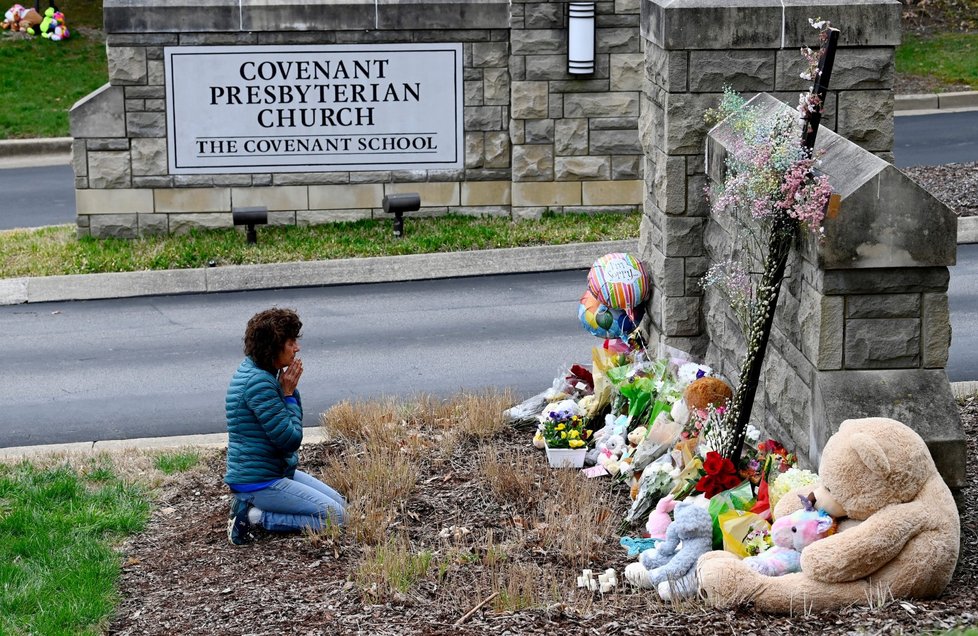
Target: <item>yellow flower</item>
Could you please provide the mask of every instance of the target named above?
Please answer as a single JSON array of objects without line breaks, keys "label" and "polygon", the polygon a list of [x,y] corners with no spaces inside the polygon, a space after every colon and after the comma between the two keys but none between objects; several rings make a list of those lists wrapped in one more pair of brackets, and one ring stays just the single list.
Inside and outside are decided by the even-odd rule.
[{"label": "yellow flower", "polygon": [[569,430],[569,436],[573,439],[579,438],[580,434],[579,431],[575,430],[571,430],[570,432]]},{"label": "yellow flower", "polygon": [[584,446],[585,444],[586,443],[579,439],[571,439],[568,444],[572,448],[578,448]]},{"label": "yellow flower", "polygon": [[555,428],[555,430],[559,431],[563,431],[566,427],[564,423],[559,423]]},{"label": "yellow flower", "polygon": [[567,437],[567,433],[562,431],[560,435],[561,439],[566,439]]}]

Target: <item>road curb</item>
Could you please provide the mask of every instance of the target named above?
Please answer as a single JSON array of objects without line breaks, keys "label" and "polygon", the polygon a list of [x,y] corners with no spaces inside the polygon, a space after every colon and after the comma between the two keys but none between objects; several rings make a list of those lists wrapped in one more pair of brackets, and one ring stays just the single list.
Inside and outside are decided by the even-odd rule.
[{"label": "road curb", "polygon": [[0,158],[21,158],[27,156],[70,153],[72,149],[73,138],[69,137],[61,138],[24,139],[0,140]]},{"label": "road curb", "polygon": [[960,92],[936,93],[901,95],[895,96],[894,105],[894,113],[902,115],[909,114],[922,114],[934,111],[971,110],[978,109],[978,91],[962,91]]},{"label": "road curb", "polygon": [[[0,279],[0,306],[49,302],[241,291],[267,289],[424,280],[442,278],[582,269],[588,268],[601,255],[614,251],[633,252],[638,250],[637,239],[617,241],[397,256],[339,259],[256,265],[241,265],[224,267]],[[978,217],[962,217],[957,220],[957,244],[978,244]]]},{"label": "road curb", "polygon": [[[110,440],[64,444],[0,448],[0,461],[36,457],[47,455],[88,454],[97,454],[105,452],[120,452],[130,450],[148,451],[190,447],[199,448],[225,448],[227,444],[227,433],[130,439],[126,440]],[[978,381],[950,382],[953,396],[957,399],[963,399],[978,393]],[[325,439],[325,432],[320,426],[304,427],[302,445],[318,443]]]},{"label": "road curb", "polygon": [[339,259],[258,265],[245,265],[210,268],[17,278],[0,280],[0,305],[79,300],[236,291],[423,280],[458,277],[568,270],[589,268],[597,258],[607,253],[636,251],[637,239],[617,241],[397,256]]},{"label": "road curb", "polygon": [[[0,448],[0,461],[49,455],[78,455],[130,451],[128,450],[157,451],[188,447],[221,449],[227,447],[227,433],[131,439],[127,440],[104,440],[89,442]],[[322,427],[315,426],[303,428],[303,446],[320,442],[326,438]]]},{"label": "road curb", "polygon": [[971,217],[959,217],[957,223],[957,244],[971,244],[978,243],[978,215]]}]

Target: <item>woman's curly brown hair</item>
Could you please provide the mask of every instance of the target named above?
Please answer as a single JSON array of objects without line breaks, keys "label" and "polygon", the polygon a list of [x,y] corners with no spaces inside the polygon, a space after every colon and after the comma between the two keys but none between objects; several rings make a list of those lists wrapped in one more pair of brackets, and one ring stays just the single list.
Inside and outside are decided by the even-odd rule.
[{"label": "woman's curly brown hair", "polygon": [[244,338],[244,353],[252,359],[258,367],[271,373],[276,374],[275,361],[278,355],[282,352],[287,341],[299,338],[302,324],[296,312],[290,309],[272,308],[255,314],[248,322]]}]

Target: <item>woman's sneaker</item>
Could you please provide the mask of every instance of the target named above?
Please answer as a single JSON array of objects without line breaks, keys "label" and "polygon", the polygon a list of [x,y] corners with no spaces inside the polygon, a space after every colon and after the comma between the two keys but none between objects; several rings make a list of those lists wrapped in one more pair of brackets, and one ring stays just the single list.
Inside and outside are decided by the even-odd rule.
[{"label": "woman's sneaker", "polygon": [[231,508],[227,525],[227,535],[229,543],[233,545],[244,545],[250,542],[252,538],[249,531],[248,514],[249,505],[236,497],[234,497],[231,504]]}]

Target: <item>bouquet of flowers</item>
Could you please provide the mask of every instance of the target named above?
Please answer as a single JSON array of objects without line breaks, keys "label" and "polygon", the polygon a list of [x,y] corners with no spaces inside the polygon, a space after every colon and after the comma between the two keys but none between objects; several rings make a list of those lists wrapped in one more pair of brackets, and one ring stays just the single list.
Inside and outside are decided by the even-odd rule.
[{"label": "bouquet of flowers", "polygon": [[588,421],[577,403],[572,398],[549,404],[541,415],[541,427],[539,432],[548,447],[552,449],[568,448],[572,449],[581,448],[587,446],[591,437],[592,431],[587,427]]},{"label": "bouquet of flowers", "polygon": [[[740,475],[756,486],[760,484],[762,480],[772,484],[778,475],[795,466],[797,462],[797,458],[795,454],[788,451],[780,443],[773,439],[769,439],[756,445],[752,443],[745,447]],[[748,443],[752,441],[749,431],[747,438]]]}]

